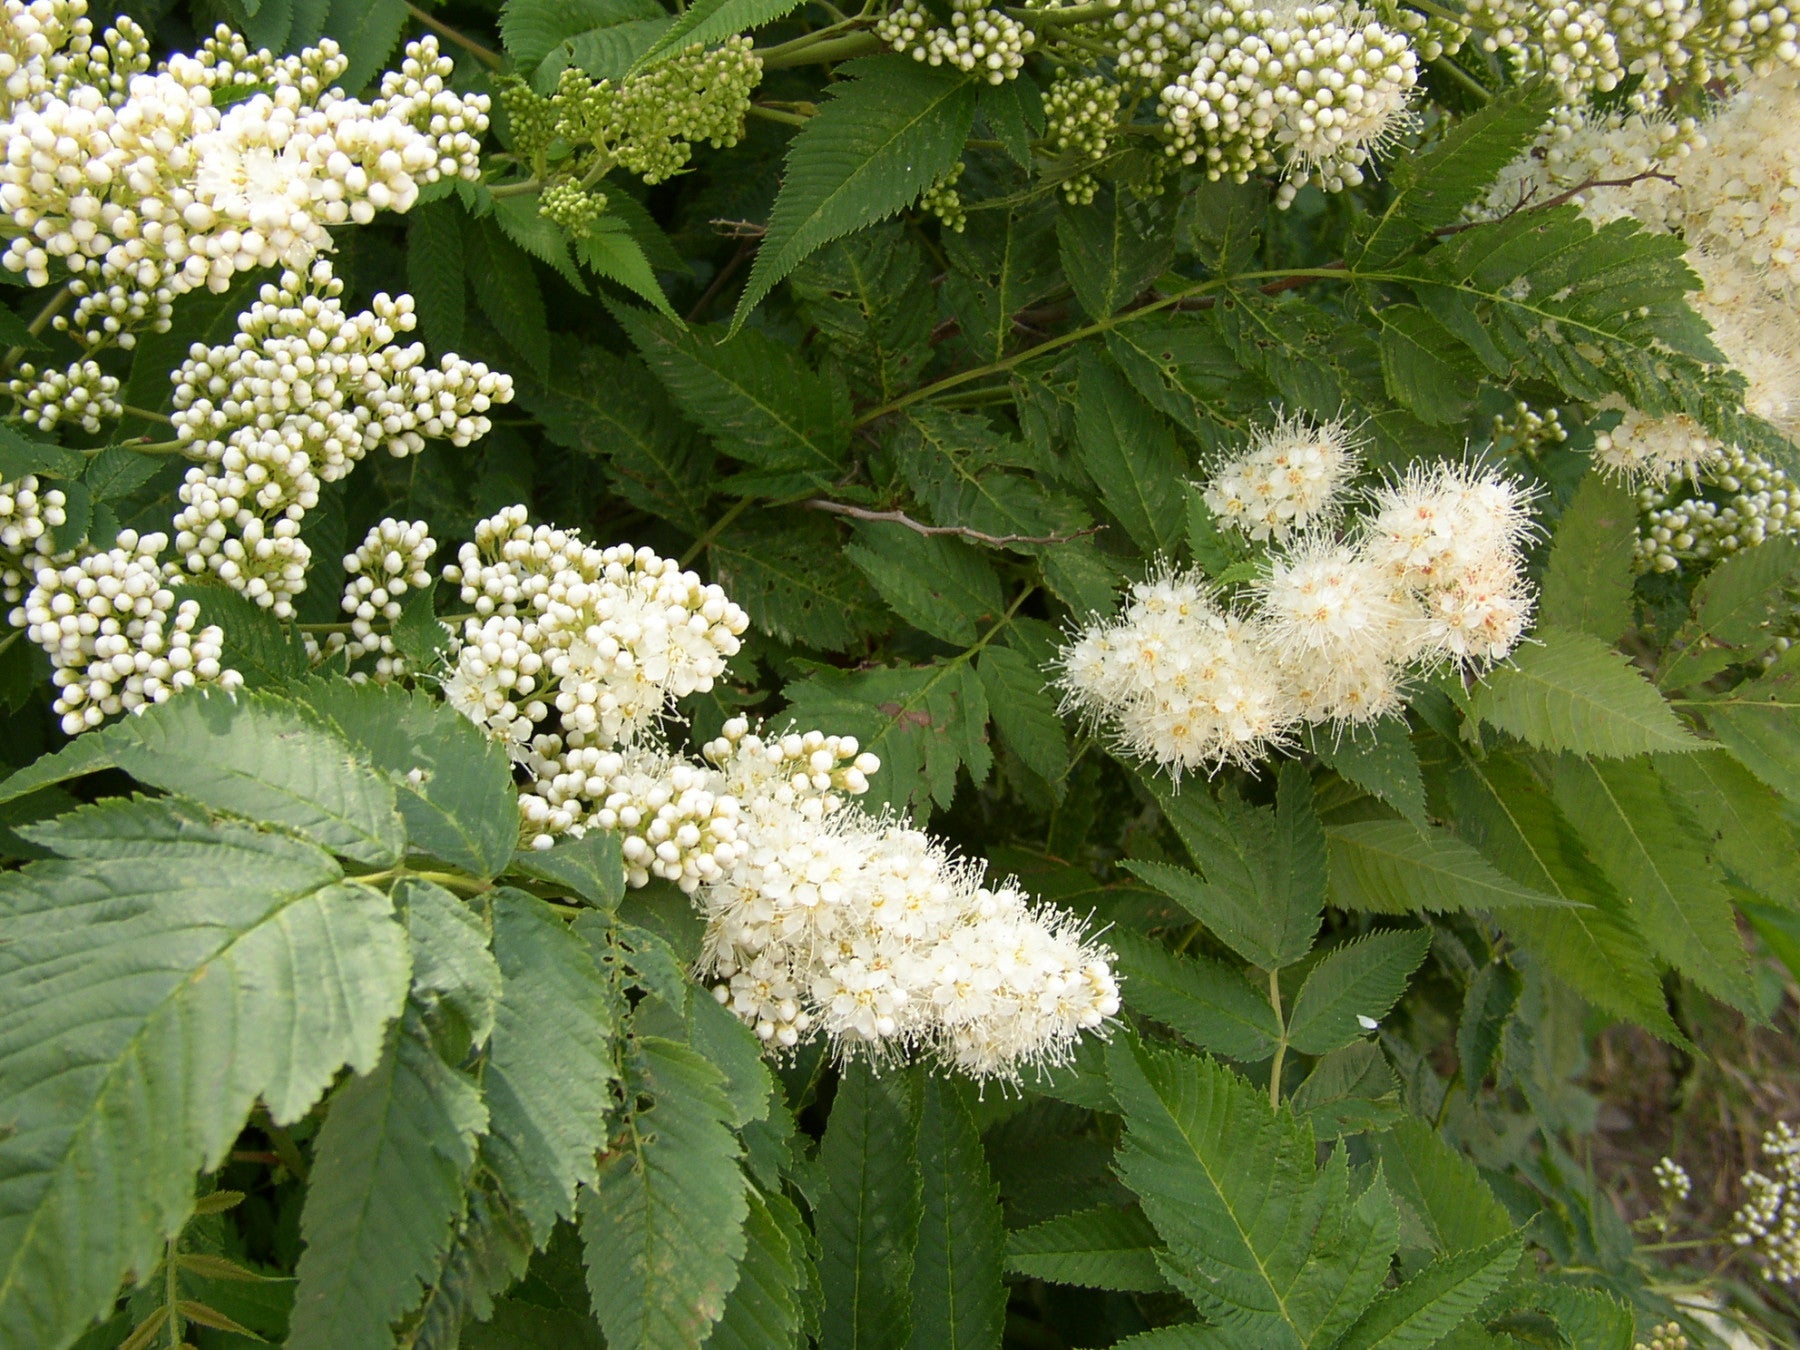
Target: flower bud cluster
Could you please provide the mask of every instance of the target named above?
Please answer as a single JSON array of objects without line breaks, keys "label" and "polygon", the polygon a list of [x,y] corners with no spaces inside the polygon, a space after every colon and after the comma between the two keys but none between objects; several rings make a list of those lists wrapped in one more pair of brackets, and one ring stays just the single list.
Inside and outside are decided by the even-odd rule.
[{"label": "flower bud cluster", "polygon": [[518,505],[484,521],[444,574],[473,609],[444,692],[453,705],[505,743],[536,780],[520,802],[534,846],[549,847],[556,835],[579,831],[610,790],[600,755],[619,744],[634,742],[651,728],[673,700],[712,688],[748,625],[748,616],[717,588],[648,549],[589,547],[573,532],[528,525],[526,508]]},{"label": "flower bud cluster", "polygon": [[1314,425],[1302,419],[1282,417],[1273,427],[1257,431],[1249,450],[1223,462],[1203,489],[1204,500],[1220,524],[1244,531],[1253,540],[1285,541],[1294,533],[1325,521],[1359,467],[1359,448],[1341,422]]},{"label": "flower bud cluster", "polygon": [[61,565],[72,559],[73,554],[59,550],[54,532],[66,523],[66,494],[60,489],[46,488],[35,475],[26,475],[13,482],[0,483],[0,598],[9,606],[17,605],[34,579],[39,568],[47,564]]},{"label": "flower bud cluster", "polygon": [[1633,1350],[1690,1350],[1691,1343],[1678,1322],[1670,1321],[1652,1327],[1649,1343],[1636,1342]]},{"label": "flower bud cluster", "polygon": [[1672,85],[1686,84],[1698,87],[1772,65],[1800,63],[1800,27],[1785,0],[1740,0],[1728,5],[1702,4],[1695,0],[1609,0],[1605,3],[1584,3],[1580,0],[1470,0],[1463,10],[1468,22],[1480,33],[1483,50],[1502,54],[1520,75],[1545,75],[1559,85],[1572,105],[1583,101],[1592,90],[1613,91],[1628,74],[1639,80],[1631,101],[1642,107]]},{"label": "flower bud cluster", "polygon": [[1674,501],[1655,488],[1644,488],[1640,498],[1643,512],[1636,549],[1636,564],[1642,571],[1677,572],[1688,562],[1708,563],[1774,537],[1800,532],[1800,488],[1793,485],[1784,469],[1755,454],[1729,446],[1704,476],[1702,493]]},{"label": "flower bud cluster", "polygon": [[1652,1176],[1666,1204],[1671,1207],[1685,1202],[1689,1199],[1692,1189],[1691,1178],[1685,1168],[1671,1158],[1664,1156],[1652,1168]]},{"label": "flower bud cluster", "polygon": [[1116,54],[1116,68],[1121,78],[1152,88],[1161,87],[1185,62],[1202,30],[1201,15],[1205,7],[1199,0],[1126,0],[1114,6],[1110,17]]},{"label": "flower bud cluster", "polygon": [[919,208],[938,218],[946,228],[955,233],[961,233],[966,229],[967,217],[960,196],[954,185],[961,179],[965,165],[960,161],[941,178],[921,194]]},{"label": "flower bud cluster", "polygon": [[[1125,751],[1179,774],[1234,763],[1249,767],[1304,724],[1365,725],[1397,710],[1408,675],[1452,661],[1477,670],[1509,654],[1529,626],[1533,597],[1524,576],[1523,547],[1531,532],[1528,494],[1511,480],[1469,465],[1415,465],[1404,477],[1377,488],[1341,538],[1318,529],[1294,537],[1249,589],[1249,612],[1233,610],[1198,573],[1160,572],[1131,588],[1129,601],[1118,617],[1090,622],[1061,650],[1058,680],[1065,708],[1111,730]],[[1328,519],[1334,503],[1324,501],[1313,514]]]},{"label": "flower bud cluster", "polygon": [[14,400],[14,415],[26,424],[48,433],[63,421],[73,423],[89,434],[99,433],[102,423],[122,415],[122,407],[118,399],[120,379],[105,373],[95,360],[81,360],[60,371],[50,370],[40,373],[30,362],[19,365],[17,376],[6,385]]},{"label": "flower bud cluster", "polygon": [[925,29],[925,19],[917,0],[904,0],[899,9],[886,16],[877,27],[877,34],[895,49],[933,66],[948,65],[968,73],[981,75],[988,83],[998,85],[1017,77],[1024,64],[1025,55],[1035,43],[1035,33],[1002,10],[956,4],[948,26]]},{"label": "flower bud cluster", "polygon": [[302,266],[329,244],[328,227],[411,207],[421,187],[445,176],[476,177],[488,103],[485,95],[455,96],[444,84],[452,68],[429,36],[409,45],[400,70],[383,76],[380,99],[365,105],[329,85],[347,64],[329,40],[295,58],[249,51],[238,36],[222,29],[196,57],[175,56],[155,73],[132,73],[120,99],[110,86],[74,83],[13,106],[0,131],[0,205],[16,233],[0,262],[35,286],[48,284],[54,266],[74,272],[75,307],[55,324],[87,345],[132,345],[139,328],[165,328],[174,298],[201,285],[223,291],[235,274],[253,267]]},{"label": "flower bud cluster", "polygon": [[1751,1171],[1741,1179],[1748,1193],[1746,1201],[1733,1215],[1729,1236],[1734,1245],[1750,1248],[1768,1281],[1788,1284],[1800,1279],[1800,1135],[1784,1121],[1763,1135],[1761,1151],[1769,1172]]},{"label": "flower bud cluster", "polygon": [[40,569],[22,607],[10,619],[49,655],[58,695],[53,705],[69,735],[97,726],[108,716],[162,702],[179,690],[214,683],[229,691],[241,685],[241,675],[221,666],[223,632],[215,625],[200,626],[198,601],[176,601],[169,569],[157,560],[168,537],[125,530],[111,549],[93,552],[65,566],[46,565]]},{"label": "flower bud cluster", "polygon": [[1492,422],[1491,439],[1496,446],[1502,445],[1528,456],[1537,454],[1545,445],[1566,443],[1569,434],[1562,423],[1560,408],[1551,408],[1541,414],[1524,401],[1517,401],[1511,415],[1496,414]]},{"label": "flower bud cluster", "polygon": [[128,79],[150,68],[149,42],[142,28],[127,15],[119,15],[96,43],[84,0],[8,0],[0,9],[0,117],[9,117],[15,106],[39,101],[51,95],[64,96],[76,85],[100,88],[114,103],[122,101]]},{"label": "flower bud cluster", "polygon": [[[1096,75],[1076,77],[1064,72],[1059,74],[1043,98],[1047,138],[1057,151],[1091,163],[1103,159],[1118,131],[1122,105],[1120,86]],[[1080,173],[1061,184],[1065,198],[1073,205],[1091,204],[1099,186],[1091,173]]]},{"label": "flower bud cluster", "polygon": [[629,885],[667,879],[689,894],[706,921],[701,970],[716,995],[776,1053],[823,1034],[842,1057],[928,1054],[977,1078],[1016,1079],[1025,1068],[1065,1061],[1084,1032],[1100,1030],[1121,1008],[1109,950],[1087,939],[1079,920],[1028,900],[1015,886],[986,887],[977,864],[957,860],[932,837],[849,807],[881,766],[855,739],[815,731],[768,734],[732,718],[695,763],[670,752],[654,726],[673,698],[713,687],[748,620],[719,590],[646,549],[589,547],[571,532],[529,525],[522,505],[483,522],[445,575],[474,609],[443,691],[449,703],[510,747],[529,784],[519,797],[523,836],[532,847],[550,848],[558,835],[602,829],[619,833]]},{"label": "flower bud cluster", "polygon": [[699,43],[618,84],[606,79],[596,83],[576,66],[564,71],[551,104],[556,117],[556,134],[573,145],[592,147],[595,158],[582,159],[580,173],[620,166],[653,184],[674,176],[689,164],[694,144],[706,142],[717,148],[737,144],[753,91],[761,80],[762,64],[748,36],[736,36],[709,50]]},{"label": "flower bud cluster", "polygon": [[1687,158],[1705,150],[1707,138],[1694,118],[1675,119],[1656,113],[1601,113],[1584,104],[1560,109],[1533,146],[1502,171],[1473,215],[1491,219],[1583,189],[1568,199],[1598,226],[1625,217],[1653,229],[1675,229],[1681,224],[1681,192],[1676,176]]},{"label": "flower bud cluster", "polygon": [[586,237],[604,213],[608,199],[604,193],[588,191],[575,181],[565,181],[546,188],[540,199],[540,214],[561,227],[576,239]]},{"label": "flower bud cluster", "polygon": [[1190,67],[1162,89],[1157,110],[1167,130],[1166,152],[1186,164],[1202,164],[1210,177],[1240,181],[1283,163],[1288,175],[1278,196],[1284,204],[1308,181],[1334,192],[1362,183],[1369,157],[1410,124],[1409,105],[1418,74],[1418,58],[1404,34],[1388,27],[1353,0],[1330,0],[1285,11],[1260,7],[1255,0],[1216,0],[1199,11]]},{"label": "flower bud cluster", "polygon": [[392,624],[402,617],[405,595],[432,585],[429,563],[438,548],[426,522],[385,518],[371,528],[358,548],[342,560],[347,576],[340,607],[350,616],[351,633],[341,648],[349,662],[371,654],[376,657],[374,680],[384,684],[406,673],[406,664],[389,635],[373,631],[376,621]]},{"label": "flower bud cluster", "polygon": [[173,375],[175,435],[201,463],[190,470],[178,494],[185,507],[174,519],[177,550],[189,572],[213,575],[282,618],[292,617],[292,601],[303,589],[311,552],[299,535],[304,514],[318,504],[320,486],[341,479],[370,451],[381,445],[396,457],[416,453],[429,438],[465,445],[489,431],[488,410],[513,396],[510,378],[450,354],[430,368],[422,344],[394,345],[417,323],[410,296],[377,295],[371,310],[348,316],[341,303],[342,283],[321,259],[305,274],[287,271],[278,283],[264,284],[253,307],[240,315],[232,344],[210,348],[197,344]]}]

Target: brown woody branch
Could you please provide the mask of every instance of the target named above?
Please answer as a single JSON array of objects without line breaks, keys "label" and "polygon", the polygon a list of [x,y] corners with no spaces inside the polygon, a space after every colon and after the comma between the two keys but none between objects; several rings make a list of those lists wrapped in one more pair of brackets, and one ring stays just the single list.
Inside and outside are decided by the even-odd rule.
[{"label": "brown woody branch", "polygon": [[1095,534],[1106,527],[1097,526],[1065,534],[1034,536],[1016,534],[996,535],[962,526],[930,526],[917,521],[899,510],[877,511],[823,499],[813,499],[804,503],[806,508],[870,522],[899,524],[922,536],[953,536],[994,547],[1005,547],[1019,545],[1053,545]]}]

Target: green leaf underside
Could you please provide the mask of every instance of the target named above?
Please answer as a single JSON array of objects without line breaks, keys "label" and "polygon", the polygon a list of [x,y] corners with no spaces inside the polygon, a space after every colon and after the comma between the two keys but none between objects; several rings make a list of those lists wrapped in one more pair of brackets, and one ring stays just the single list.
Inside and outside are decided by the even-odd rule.
[{"label": "green leaf underside", "polygon": [[28,830],[33,840],[64,856],[0,875],[0,908],[10,940],[0,946],[0,1117],[13,1126],[0,1150],[0,1346],[22,1350],[62,1343],[107,1306],[125,1272],[152,1270],[162,1242],[192,1211],[194,1172],[219,1164],[259,1097],[277,1121],[293,1121],[312,1107],[342,1066],[368,1072],[382,1055],[384,1026],[399,1012],[407,985],[407,942],[385,896],[347,881],[327,854],[297,839],[207,818],[200,808],[174,799],[131,798],[87,808]]}]

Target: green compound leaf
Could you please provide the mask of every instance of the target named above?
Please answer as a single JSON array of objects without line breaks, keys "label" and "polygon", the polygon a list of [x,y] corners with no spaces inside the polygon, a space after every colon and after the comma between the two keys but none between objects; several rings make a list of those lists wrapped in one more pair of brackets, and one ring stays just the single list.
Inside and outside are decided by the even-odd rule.
[{"label": "green compound leaf", "polygon": [[718,1070],[689,1046],[654,1036],[640,1036],[629,1072],[629,1100],[649,1098],[649,1108],[630,1110],[592,1189],[584,1189],[578,1207],[592,1304],[611,1350],[691,1350],[704,1342],[723,1313],[746,1251],[747,1184],[738,1166],[739,1144],[726,1122],[731,1111]]},{"label": "green compound leaf", "polygon": [[293,1121],[309,1110],[344,1064],[366,1073],[382,1057],[385,1026],[400,1012],[408,981],[407,939],[385,895],[345,880],[329,855],[296,838],[211,819],[190,802],[135,798],[113,800],[24,830],[33,841],[63,856],[0,875],[0,1075],[0,1265],[0,1346],[13,1350],[65,1345],[111,1302],[121,1277],[155,1268],[165,1237],[179,1230],[193,1209],[195,1172],[220,1164],[259,1097],[279,1123]]},{"label": "green compound leaf", "polygon": [[370,1072],[349,1080],[333,1097],[316,1146],[300,1227],[305,1246],[298,1265],[294,1308],[287,1345],[294,1350],[339,1350],[343,1346],[385,1344],[390,1324],[419,1305],[428,1279],[437,1271],[465,1207],[464,1187],[476,1157],[476,1140],[486,1127],[487,1113],[474,1080],[440,1060],[422,1020],[410,1012],[392,1030],[382,1060]]},{"label": "green compound leaf", "polygon": [[1062,269],[1083,308],[1092,319],[1104,320],[1135,298],[1167,265],[1173,253],[1174,223],[1168,200],[1160,195],[1142,198],[1130,191],[1108,187],[1093,202],[1081,207],[1061,204],[1055,226]]},{"label": "green compound leaf", "polygon": [[924,1080],[916,1154],[922,1178],[922,1214],[911,1279],[912,1350],[983,1350],[1000,1345],[1007,1299],[1003,1278],[1006,1238],[996,1187],[992,1182],[977,1126],[964,1095],[967,1086],[954,1078],[932,1076]]},{"label": "green compound leaf", "polygon": [[1404,992],[1410,976],[1423,960],[1432,943],[1429,929],[1375,933],[1346,942],[1325,954],[1307,973],[1287,1022],[1290,1045],[1306,1054],[1322,1055],[1369,1034],[1361,1018],[1379,1021]]},{"label": "green compound leaf", "polygon": [[1421,910],[1433,912],[1558,904],[1557,896],[1519,884],[1499,871],[1474,848],[1446,830],[1432,827],[1423,830],[1405,821],[1374,820],[1330,827],[1329,831],[1333,901],[1342,907],[1390,914]]},{"label": "green compound leaf", "polygon": [[893,1070],[878,1076],[863,1062],[848,1066],[840,1082],[818,1158],[823,1190],[814,1204],[814,1224],[822,1250],[820,1273],[825,1295],[821,1327],[823,1344],[863,1350],[903,1350],[912,1336],[911,1292],[923,1210],[919,1143],[922,1107],[922,1075],[916,1070]]},{"label": "green compound leaf", "polygon": [[993,723],[1005,745],[1038,775],[1053,785],[1061,782],[1071,763],[1066,729],[1056,710],[1056,699],[1046,690],[1046,675],[1015,647],[990,645],[981,653],[977,669],[985,688]]},{"label": "green compound leaf", "polygon": [[226,694],[202,691],[183,695],[82,736],[0,783],[0,802],[104,769],[118,768],[150,786],[191,797],[216,810],[289,829],[342,856],[378,867],[397,862],[406,844],[393,784],[363,760],[339,731],[305,706],[267,694]]},{"label": "green compound leaf", "polygon": [[494,954],[501,971],[501,993],[484,1083],[492,1124],[482,1152],[540,1246],[557,1220],[573,1216],[578,1186],[596,1180],[596,1153],[605,1145],[615,1077],[612,1006],[607,975],[597,967],[586,943],[543,901],[517,890],[501,889],[493,897]]},{"label": "green compound leaf", "polygon": [[472,723],[420,690],[407,691],[396,686],[321,679],[302,684],[289,693],[331,721],[361,756],[392,782],[411,847],[484,879],[497,874],[512,857],[518,843],[517,795],[507,751]]},{"label": "green compound leaf", "polygon": [[1170,1290],[1158,1263],[1159,1238],[1140,1210],[1104,1206],[1070,1213],[1006,1235],[1007,1268],[1014,1272],[1054,1283],[1127,1292],[1161,1293]]},{"label": "green compound leaf", "polygon": [[1421,1227],[1420,1235],[1438,1252],[1453,1255],[1476,1249],[1510,1235],[1515,1228],[1509,1215],[1481,1177],[1473,1161],[1445,1140],[1426,1120],[1411,1116],[1371,1140],[1390,1187]]},{"label": "green compound leaf", "polygon": [[800,512],[797,519],[768,518],[739,521],[720,535],[711,549],[716,581],[747,611],[756,627],[786,641],[826,650],[839,650],[879,625],[882,616],[875,591],[846,555],[834,527],[821,515]]},{"label": "green compound leaf", "polygon": [[1294,1350],[1316,1343],[1329,1344],[1381,1288],[1398,1242],[1397,1214],[1385,1186],[1374,1182],[1352,1201],[1344,1150],[1337,1150],[1323,1171],[1315,1167],[1313,1131],[1287,1111],[1271,1109],[1266,1093],[1210,1059],[1164,1051],[1116,1038],[1107,1050],[1108,1071],[1126,1130],[1115,1165],[1120,1177],[1139,1197],[1144,1212],[1168,1247],[1162,1270],[1210,1320],[1229,1323],[1247,1345]]},{"label": "green compound leaf", "polygon": [[734,332],[775,285],[809,255],[833,240],[903,210],[958,162],[973,120],[977,88],[952,69],[929,66],[896,54],[845,63],[838,70],[854,77],[831,87],[832,96],[791,141],[782,185],[733,323]]},{"label": "green compound leaf", "polygon": [[803,1344],[801,1290],[805,1280],[804,1263],[810,1263],[799,1214],[787,1198],[779,1194],[766,1195],[752,1186],[748,1192],[749,1211],[745,1226],[746,1250],[739,1279],[726,1302],[724,1314],[705,1344],[713,1350],[795,1350]]},{"label": "green compound leaf", "polygon": [[1615,758],[1668,751],[1691,751],[1702,746],[1644,676],[1626,658],[1590,634],[1546,627],[1537,631],[1535,643],[1522,647],[1507,665],[1492,671],[1471,696],[1471,715],[1538,748]]}]

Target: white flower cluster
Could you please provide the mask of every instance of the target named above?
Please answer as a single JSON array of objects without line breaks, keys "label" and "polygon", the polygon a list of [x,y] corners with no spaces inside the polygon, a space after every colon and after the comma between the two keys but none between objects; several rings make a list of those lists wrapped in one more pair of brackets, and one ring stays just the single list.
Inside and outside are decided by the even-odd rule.
[{"label": "white flower cluster", "polygon": [[483,522],[446,575],[475,609],[443,690],[451,704],[509,746],[532,782],[520,800],[523,832],[534,847],[550,847],[557,835],[601,829],[619,832],[630,885],[665,878],[691,896],[707,922],[701,969],[717,996],[778,1053],[816,1035],[829,1036],[840,1056],[926,1053],[977,1078],[1017,1078],[1023,1069],[1065,1060],[1081,1034],[1102,1028],[1121,1007],[1107,949],[1085,939],[1079,920],[1029,901],[1015,886],[985,887],[977,865],[956,860],[931,836],[850,808],[880,764],[851,738],[815,732],[764,735],[734,718],[695,764],[672,753],[655,728],[673,698],[708,689],[721,677],[748,619],[721,591],[646,549],[588,547],[570,532],[527,525],[523,506]]},{"label": "white flower cluster", "polygon": [[1375,490],[1341,539],[1320,531],[1297,536],[1253,586],[1248,614],[1225,606],[1202,575],[1163,572],[1133,587],[1120,615],[1084,627],[1061,652],[1059,679],[1064,708],[1111,730],[1124,750],[1179,774],[1234,763],[1251,766],[1303,724],[1364,725],[1397,711],[1408,674],[1454,661],[1476,670],[1502,658],[1517,645],[1529,625],[1533,598],[1523,575],[1522,547],[1531,530],[1528,495],[1512,480],[1471,466],[1443,463],[1418,467]]},{"label": "white flower cluster", "polygon": [[[14,105],[1,129],[0,204],[16,233],[0,261],[35,287],[47,284],[59,264],[74,274],[75,311],[55,321],[88,345],[132,345],[136,328],[165,328],[173,298],[202,284],[222,291],[236,274],[252,267],[302,267],[330,244],[328,227],[412,206],[420,187],[445,175],[478,178],[478,140],[487,125],[487,96],[451,94],[445,84],[452,67],[430,36],[408,45],[401,70],[384,76],[378,100],[366,105],[329,86],[348,64],[330,41],[290,59],[252,51],[223,29],[196,57],[177,56],[153,73],[133,74],[119,99],[110,85],[57,82],[54,51],[27,58],[36,74],[14,73],[42,90]],[[15,24],[32,17],[21,7],[5,11]]]},{"label": "white flower cluster", "polygon": [[304,274],[291,271],[262,288],[230,345],[208,348],[197,344],[173,378],[176,436],[202,463],[190,469],[178,495],[184,506],[175,518],[176,548],[190,573],[211,574],[285,620],[304,586],[311,552],[299,533],[304,514],[317,505],[321,485],[342,479],[370,451],[381,445],[396,457],[416,453],[429,437],[464,446],[489,431],[488,409],[512,398],[510,378],[450,354],[430,368],[423,345],[395,346],[397,338],[417,326],[411,296],[376,295],[372,310],[348,316],[341,303],[342,283],[321,258]]},{"label": "white flower cluster", "polygon": [[1121,1006],[1108,950],[1083,938],[1081,922],[1046,906],[1034,906],[1015,885],[982,886],[979,865],[955,859],[930,835],[847,808],[842,798],[864,788],[874,757],[858,753],[845,770],[830,767],[857,749],[853,741],[790,735],[763,739],[740,718],[704,750],[719,788],[738,803],[740,840],[735,864],[697,892],[708,925],[703,960],[717,997],[777,1048],[823,1032],[843,1056],[866,1054],[883,1060],[922,1050],[972,1077],[1017,1079],[1022,1069],[1063,1061],[1083,1032],[1100,1029]]},{"label": "white flower cluster", "polygon": [[1631,482],[1663,486],[1677,477],[1697,481],[1703,469],[1724,460],[1725,446],[1694,418],[1680,412],[1658,416],[1646,414],[1614,395],[1598,405],[1603,410],[1622,412],[1617,426],[1595,434],[1594,458],[1603,470]]},{"label": "white flower cluster", "polygon": [[1598,226],[1619,218],[1632,218],[1649,228],[1678,229],[1681,216],[1681,191],[1674,178],[1686,158],[1704,149],[1708,141],[1693,118],[1673,119],[1657,113],[1601,113],[1584,104],[1560,109],[1532,147],[1504,169],[1473,214],[1493,218],[1573,192],[1569,200]]},{"label": "white flower cluster", "polygon": [[1035,40],[1034,32],[1002,10],[956,4],[948,26],[928,29],[919,0],[902,0],[902,4],[877,24],[877,35],[895,49],[933,66],[948,65],[968,73],[981,75],[991,84],[999,85],[1017,76]]},{"label": "white flower cluster", "polygon": [[66,566],[45,565],[37,571],[33,588],[10,620],[50,655],[53,681],[59,692],[53,705],[69,735],[97,726],[109,715],[162,702],[179,690],[213,682],[228,690],[241,685],[239,672],[221,667],[223,632],[215,625],[199,626],[199,602],[189,599],[176,604],[169,567],[157,561],[168,537],[125,530],[111,549],[92,552]]},{"label": "white flower cluster", "polygon": [[1691,1178],[1686,1169],[1670,1157],[1664,1156],[1653,1166],[1652,1175],[1660,1193],[1668,1206],[1672,1207],[1688,1200],[1692,1190]]},{"label": "white flower cluster", "polygon": [[1763,542],[1768,538],[1800,532],[1800,488],[1793,484],[1785,470],[1760,456],[1730,446],[1705,475],[1703,493],[1676,500],[1653,487],[1643,488],[1640,498],[1643,513],[1636,548],[1636,565],[1644,571],[1677,572],[1685,562],[1709,562]]},{"label": "white flower cluster", "polygon": [[[1045,136],[1058,152],[1095,163],[1104,157],[1118,131],[1122,105],[1120,86],[1097,75],[1076,77],[1062,71],[1044,95]],[[1062,182],[1062,194],[1073,205],[1090,205],[1098,191],[1098,183],[1091,173],[1083,172]]]},{"label": "white flower cluster", "polygon": [[40,373],[30,362],[19,365],[17,376],[6,385],[14,400],[14,414],[26,424],[48,433],[63,421],[73,423],[89,434],[99,433],[103,422],[120,416],[123,410],[118,398],[120,379],[105,373],[96,361],[83,359],[61,371],[51,370]]},{"label": "white flower cluster", "polygon": [[62,490],[44,487],[35,475],[26,475],[11,483],[0,483],[0,598],[9,606],[17,605],[33,582],[39,568],[47,563],[67,562],[72,555],[58,552],[54,531],[66,523],[67,496]]},{"label": "white flower cluster", "polygon": [[1800,1280],[1800,1135],[1784,1121],[1764,1133],[1761,1150],[1770,1173],[1752,1170],[1741,1179],[1748,1193],[1745,1203],[1733,1214],[1730,1240],[1737,1246],[1751,1248],[1767,1280],[1786,1284]]},{"label": "white flower cluster", "polygon": [[1165,152],[1187,164],[1202,164],[1211,178],[1245,179],[1284,163],[1287,176],[1278,195],[1284,205],[1308,181],[1335,192],[1360,183],[1371,155],[1410,125],[1409,105],[1418,74],[1418,57],[1404,34],[1388,27],[1353,0],[1332,0],[1291,8],[1264,8],[1254,0],[1215,0],[1191,18],[1197,33],[1190,53],[1192,64],[1161,90],[1157,110],[1169,133]]},{"label": "white flower cluster", "polygon": [[1359,448],[1342,423],[1331,422],[1315,425],[1302,419],[1283,417],[1273,427],[1257,431],[1249,450],[1222,463],[1203,490],[1204,501],[1221,524],[1242,530],[1255,540],[1284,541],[1297,531],[1325,522],[1359,467]]},{"label": "white flower cluster", "polygon": [[376,657],[374,680],[384,684],[406,673],[406,664],[388,634],[375,632],[376,622],[392,624],[401,618],[406,594],[429,587],[432,580],[429,564],[437,549],[426,522],[384,518],[371,528],[357,549],[342,559],[347,576],[341,602],[342,610],[351,616],[349,637],[329,650],[342,650],[349,662],[371,654]]}]

